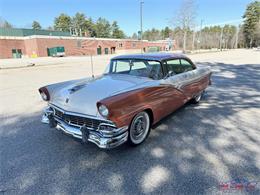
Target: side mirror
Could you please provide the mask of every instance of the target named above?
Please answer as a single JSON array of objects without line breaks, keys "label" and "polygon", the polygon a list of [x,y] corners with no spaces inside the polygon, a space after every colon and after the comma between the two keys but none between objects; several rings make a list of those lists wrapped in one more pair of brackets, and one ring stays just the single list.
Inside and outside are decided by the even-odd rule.
[{"label": "side mirror", "polygon": [[170,70],[166,75],[164,78],[165,79],[173,75],[174,73],[174,72]]}]

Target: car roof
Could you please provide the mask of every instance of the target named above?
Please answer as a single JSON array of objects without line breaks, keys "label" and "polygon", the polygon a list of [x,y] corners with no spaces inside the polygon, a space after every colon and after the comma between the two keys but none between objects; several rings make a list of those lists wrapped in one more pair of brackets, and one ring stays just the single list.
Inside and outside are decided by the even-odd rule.
[{"label": "car roof", "polygon": [[125,59],[136,59],[151,60],[155,60],[160,61],[175,58],[186,58],[187,60],[187,56],[184,55],[179,53],[147,53],[143,54],[137,54],[123,55],[117,56],[113,58],[112,59],[112,60]]}]

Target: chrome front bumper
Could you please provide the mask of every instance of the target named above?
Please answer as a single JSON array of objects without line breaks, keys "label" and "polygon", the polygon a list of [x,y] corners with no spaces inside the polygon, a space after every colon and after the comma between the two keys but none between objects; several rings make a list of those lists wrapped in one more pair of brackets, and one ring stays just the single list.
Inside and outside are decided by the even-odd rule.
[{"label": "chrome front bumper", "polygon": [[[122,144],[127,141],[128,137],[128,127],[126,126],[120,128],[116,128],[116,127],[111,125],[111,124],[102,123],[99,125],[103,127],[101,130],[101,128],[94,130],[84,126],[80,127],[72,125],[71,125],[60,119],[54,116],[52,111],[48,106],[48,108],[44,110],[44,114],[43,114],[41,122],[48,124],[52,127],[57,128],[55,129],[60,130],[63,132],[76,138],[91,142],[95,144],[100,148],[103,148],[108,149],[116,147]],[[81,132],[86,132],[87,130],[87,134]]]}]

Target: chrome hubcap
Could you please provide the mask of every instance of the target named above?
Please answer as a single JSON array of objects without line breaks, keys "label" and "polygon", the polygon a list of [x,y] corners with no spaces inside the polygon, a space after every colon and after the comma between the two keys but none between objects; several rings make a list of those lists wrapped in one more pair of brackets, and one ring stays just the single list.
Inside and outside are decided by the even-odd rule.
[{"label": "chrome hubcap", "polygon": [[130,136],[131,140],[133,143],[138,144],[142,142],[146,137],[147,134],[149,130],[149,123],[150,123],[148,114],[145,112],[141,112],[134,118],[130,128]]},{"label": "chrome hubcap", "polygon": [[200,94],[196,96],[195,99],[196,102],[199,102],[201,98],[202,94]]}]

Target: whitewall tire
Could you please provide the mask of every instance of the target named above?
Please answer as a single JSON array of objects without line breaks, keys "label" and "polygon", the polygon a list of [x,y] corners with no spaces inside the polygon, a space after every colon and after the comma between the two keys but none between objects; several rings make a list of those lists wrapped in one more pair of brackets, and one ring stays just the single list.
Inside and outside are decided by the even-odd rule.
[{"label": "whitewall tire", "polygon": [[147,137],[148,137],[150,130],[150,118],[148,113],[144,111],[141,111],[143,112],[138,113],[133,119],[129,128],[129,135],[128,142],[132,145],[138,145],[144,142]]}]

